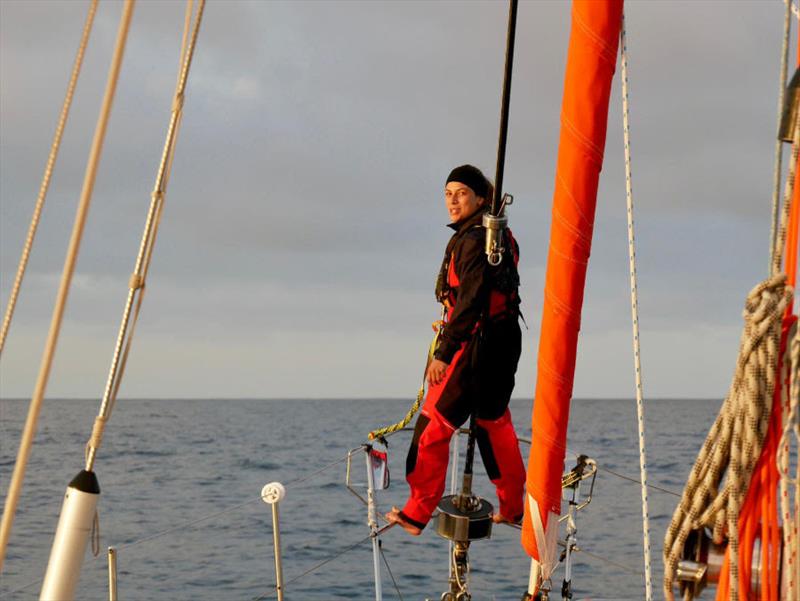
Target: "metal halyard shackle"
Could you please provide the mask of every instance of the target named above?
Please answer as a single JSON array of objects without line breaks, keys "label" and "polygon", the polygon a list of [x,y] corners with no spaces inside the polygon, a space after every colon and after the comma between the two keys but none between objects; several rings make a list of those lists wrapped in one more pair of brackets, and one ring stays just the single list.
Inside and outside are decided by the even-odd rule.
[{"label": "metal halyard shackle", "polygon": [[485,250],[489,263],[494,266],[500,265],[504,251],[503,242],[503,231],[507,225],[507,218],[504,214],[504,207],[513,203],[513,196],[502,194],[505,155],[507,140],[511,86],[513,70],[513,60],[518,0],[510,0],[509,11],[504,76],[502,95],[494,194],[491,203],[490,211],[484,214],[482,223],[486,230],[486,243]]}]

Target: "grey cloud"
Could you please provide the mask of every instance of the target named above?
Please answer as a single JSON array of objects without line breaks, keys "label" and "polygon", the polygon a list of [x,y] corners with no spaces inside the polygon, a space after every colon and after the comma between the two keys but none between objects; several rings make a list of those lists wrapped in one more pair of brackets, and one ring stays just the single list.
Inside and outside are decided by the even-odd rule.
[{"label": "grey cloud", "polygon": [[[420,354],[436,311],[430,290],[447,235],[440,208],[443,177],[454,164],[471,161],[493,174],[507,9],[502,3],[364,2],[253,2],[209,2],[189,83],[182,129],[127,388],[129,394],[159,394],[144,376],[152,371],[163,391],[226,391],[196,366],[215,363],[246,381],[268,360],[284,376],[230,392],[233,396],[315,395],[317,389],[297,390],[289,358],[357,354],[363,344],[390,349],[397,369],[363,385],[378,394],[401,395],[418,376]],[[657,394],[703,395],[728,378],[728,366],[714,360],[702,385],[676,383],[669,375],[686,343],[723,356],[738,327],[742,298],[765,271],[782,8],[780,3],[738,2],[721,11],[716,3],[643,2],[626,4],[642,322]],[[106,365],[162,147],[174,81],[183,15],[182,2],[151,2],[138,4],[78,270],[84,279],[71,298],[62,353],[81,348],[88,363]],[[0,2],[0,201],[0,298],[6,299],[87,6],[85,2]],[[516,195],[511,224],[523,248],[523,290],[530,329],[517,394],[532,392],[570,9],[564,2],[526,2],[521,4],[505,187]],[[614,83],[575,394],[629,395],[629,370],[624,353],[607,353],[609,344],[628,349],[628,293],[619,79]],[[32,352],[48,320],[54,288],[48,277],[60,270],[109,61],[120,4],[102,3],[41,229],[24,294],[32,305],[22,311],[14,345]],[[356,360],[337,357],[326,372],[326,384],[351,395]],[[70,376],[65,367],[54,381],[53,393],[82,394],[91,375]],[[30,383],[8,366],[2,368],[7,394],[27,394]],[[172,385],[158,358],[180,356]],[[173,383],[196,378],[195,389]],[[90,329],[93,315],[105,325]],[[303,332],[291,338],[286,324]]]}]

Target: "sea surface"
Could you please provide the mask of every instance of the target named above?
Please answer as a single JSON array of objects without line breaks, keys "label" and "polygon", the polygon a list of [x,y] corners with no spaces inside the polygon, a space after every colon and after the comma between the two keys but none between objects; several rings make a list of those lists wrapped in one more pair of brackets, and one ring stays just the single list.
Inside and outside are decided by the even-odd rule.
[{"label": "sea surface", "polygon": [[[372,558],[364,505],[345,488],[345,455],[364,442],[367,431],[403,417],[410,403],[406,400],[121,400],[117,403],[95,466],[100,483],[100,554],[95,559],[88,550],[76,598],[83,600],[108,600],[106,547],[118,547],[119,600],[237,601],[276,597],[270,508],[259,497],[265,483],[281,481],[288,490],[280,509],[285,595],[288,601],[375,599]],[[639,479],[636,408],[633,400],[574,400],[572,405],[568,444],[567,469],[579,452],[594,458],[600,467],[591,504],[577,515],[579,552],[575,557],[572,586],[577,599],[644,599],[644,570],[640,486],[615,474]],[[84,449],[99,401],[45,400],[0,583],[0,600],[37,599],[66,485],[83,466]],[[720,400],[653,400],[646,406],[649,482],[671,492],[649,489],[654,598],[661,598],[661,543],[674,507],[694,458],[719,408]],[[430,527],[416,539],[395,528],[383,535],[383,599],[438,600],[448,584],[448,544]],[[519,543],[519,530],[496,526],[491,540],[473,542],[470,551],[473,600],[519,600],[527,586],[529,562]],[[0,400],[0,494],[5,498],[28,401]],[[377,497],[382,512],[405,500],[404,462],[411,434],[403,432],[390,439],[389,460],[392,484]],[[512,408],[519,436],[529,437],[531,400],[515,399]],[[478,459],[474,489],[495,503],[497,499]],[[363,454],[357,452],[353,464],[353,481],[363,489],[366,479]],[[560,591],[563,568],[554,574],[554,592]]]}]

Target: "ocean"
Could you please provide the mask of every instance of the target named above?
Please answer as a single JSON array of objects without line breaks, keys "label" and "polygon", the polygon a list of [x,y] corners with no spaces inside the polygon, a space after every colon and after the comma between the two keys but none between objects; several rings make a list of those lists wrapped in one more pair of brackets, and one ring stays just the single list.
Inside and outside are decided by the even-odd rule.
[{"label": "ocean", "polygon": [[[119,600],[240,601],[276,597],[270,508],[259,498],[262,487],[273,480],[285,483],[288,492],[280,508],[286,600],[374,599],[373,566],[364,505],[344,487],[346,451],[359,446],[371,429],[401,419],[411,403],[407,400],[118,400],[95,465],[102,492],[99,503],[100,553],[95,559],[88,550],[76,598],[87,601],[108,599],[106,547],[118,547]],[[640,476],[634,400],[575,400],[572,404],[568,443],[567,470],[580,452],[594,458],[599,466],[593,501],[577,517],[579,552],[574,556],[573,589],[576,599],[644,599],[644,578],[640,486],[632,481]],[[66,485],[83,466],[84,448],[100,401],[45,400],[0,583],[0,600],[37,599]],[[720,400],[652,400],[646,405],[649,483],[665,490],[649,489],[649,507],[654,596],[661,599],[661,547],[665,531],[694,458],[718,410]],[[410,537],[396,527],[383,535],[383,599],[438,599],[447,588],[448,545],[430,525],[419,538]],[[472,600],[519,600],[527,586],[529,562],[519,543],[519,531],[505,526],[494,528],[492,539],[474,542],[470,549]],[[0,494],[5,498],[28,402],[3,399],[0,403]],[[405,500],[404,464],[411,434],[403,433],[390,438],[389,459],[391,487],[377,495],[381,512]],[[519,436],[530,437],[531,400],[514,399],[511,406]],[[497,503],[478,457],[474,488],[481,496]],[[363,454],[355,454],[352,479],[363,487],[366,480]],[[560,592],[563,568],[554,574],[553,593]]]}]

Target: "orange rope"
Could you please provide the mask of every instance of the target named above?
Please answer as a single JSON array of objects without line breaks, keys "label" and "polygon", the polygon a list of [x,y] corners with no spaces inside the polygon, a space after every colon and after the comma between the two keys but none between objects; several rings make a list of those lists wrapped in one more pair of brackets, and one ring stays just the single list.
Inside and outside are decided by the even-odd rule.
[{"label": "orange rope", "polygon": [[[782,428],[781,402],[788,380],[778,378],[773,396],[773,406],[762,453],[755,468],[751,483],[740,512],[738,524],[739,534],[738,590],[742,598],[750,598],[752,572],[753,550],[756,538],[761,541],[761,576],[759,598],[765,600],[779,598],[779,567],[781,540],[778,519],[777,493],[779,478],[775,461]],[[716,595],[717,601],[726,601],[730,595],[729,569],[730,547],[726,551]],[[784,327],[782,338],[778,373],[781,373],[787,341],[788,327]]]}]

